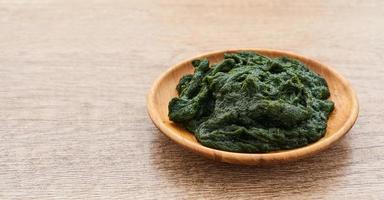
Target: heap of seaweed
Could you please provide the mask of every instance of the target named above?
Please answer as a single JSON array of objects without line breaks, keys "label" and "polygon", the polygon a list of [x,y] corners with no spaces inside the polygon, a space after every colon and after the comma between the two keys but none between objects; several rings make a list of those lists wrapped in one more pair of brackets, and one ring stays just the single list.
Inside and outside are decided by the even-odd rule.
[{"label": "heap of seaweed", "polygon": [[181,124],[188,130],[194,133],[198,141],[205,146],[226,151],[241,152],[265,152],[295,148],[307,145],[318,140],[325,134],[328,116],[332,112],[334,105],[332,101],[327,100],[330,94],[325,80],[298,61],[285,57],[271,58],[250,52],[225,54],[221,63],[210,65],[207,59],[195,60],[191,62],[195,69],[194,74],[184,75],[177,86],[179,97],[173,98],[169,103],[169,119]]}]

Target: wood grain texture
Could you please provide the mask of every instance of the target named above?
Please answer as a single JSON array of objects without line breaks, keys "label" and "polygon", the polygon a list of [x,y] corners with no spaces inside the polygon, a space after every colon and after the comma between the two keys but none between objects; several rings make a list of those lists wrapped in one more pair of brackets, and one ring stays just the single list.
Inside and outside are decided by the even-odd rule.
[{"label": "wood grain texture", "polygon": [[[215,52],[205,53],[182,62],[171,67],[158,78],[154,83],[148,95],[147,104],[148,113],[155,125],[168,137],[180,145],[198,154],[214,160],[235,164],[264,166],[282,164],[290,161],[294,161],[314,155],[328,148],[344,136],[351,128],[356,121],[359,109],[357,97],[349,82],[331,67],[314,60],[292,52],[278,50],[262,49],[241,49],[231,50],[230,49]],[[315,72],[325,78],[329,87],[330,95],[330,99],[334,104],[334,109],[330,115],[327,124],[327,129],[324,137],[314,143],[300,148],[266,153],[237,153],[219,150],[203,146],[197,140],[192,133],[186,130],[179,125],[169,120],[168,113],[168,105],[172,98],[178,96],[176,89],[180,79],[185,75],[193,73],[192,61],[198,59],[208,59],[210,64],[220,63],[224,58],[224,53],[233,53],[243,51],[252,51],[262,55],[274,58],[277,57],[289,57],[300,61]]]},{"label": "wood grain texture", "polygon": [[[250,199],[381,199],[384,195],[384,133],[384,70],[383,66],[384,60],[384,2],[379,0],[357,1],[344,0],[284,1],[280,0],[240,1],[231,0],[215,1],[196,0],[190,1],[164,0],[90,0],[86,1],[66,0],[0,0],[0,199]],[[360,109],[359,119],[351,131],[341,142],[317,156],[287,165],[270,168],[243,167],[215,162],[201,157],[181,148],[162,135],[152,123],[146,112],[146,96],[154,79],[172,65],[198,54],[209,51],[243,47],[282,49],[293,51],[318,60],[333,67],[348,79],[358,94]]]}]

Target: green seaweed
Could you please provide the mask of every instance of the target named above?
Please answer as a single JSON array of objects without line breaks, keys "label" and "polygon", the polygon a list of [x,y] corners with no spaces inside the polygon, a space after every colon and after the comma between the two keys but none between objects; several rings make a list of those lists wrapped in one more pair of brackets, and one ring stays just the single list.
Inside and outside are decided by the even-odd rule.
[{"label": "green seaweed", "polygon": [[297,148],[310,144],[320,139],[325,134],[328,116],[334,108],[333,101],[327,100],[330,94],[325,80],[298,61],[285,57],[271,58],[250,52],[226,53],[223,60],[219,63],[210,65],[207,59],[195,60],[191,62],[195,69],[194,74],[185,75],[180,80],[176,88],[180,96],[169,101],[169,119],[175,122],[179,123],[194,134],[199,142],[205,146],[226,151],[239,152],[266,152]]}]

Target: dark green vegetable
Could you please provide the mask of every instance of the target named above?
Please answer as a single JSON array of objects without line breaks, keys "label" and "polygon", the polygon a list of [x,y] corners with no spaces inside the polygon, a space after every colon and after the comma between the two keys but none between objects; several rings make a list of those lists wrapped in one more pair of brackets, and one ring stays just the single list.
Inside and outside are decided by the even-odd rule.
[{"label": "dark green vegetable", "polygon": [[321,77],[307,68],[304,64],[286,57],[270,58],[250,52],[239,52],[241,53],[225,54],[224,60],[217,64],[210,66],[207,59],[191,61],[196,70],[193,74],[182,77],[177,87],[179,97],[173,98],[169,103],[169,119],[181,124],[188,130],[194,133],[199,142],[205,146],[227,151],[240,152],[265,152],[295,148],[307,145],[320,139],[324,134],[326,129],[328,116],[334,108],[333,102],[327,99],[330,94],[325,80]]}]

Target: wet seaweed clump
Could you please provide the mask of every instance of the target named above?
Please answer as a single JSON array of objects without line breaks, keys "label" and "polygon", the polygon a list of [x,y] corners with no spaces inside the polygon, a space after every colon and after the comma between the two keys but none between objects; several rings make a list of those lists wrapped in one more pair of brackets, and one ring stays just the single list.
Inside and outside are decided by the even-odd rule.
[{"label": "wet seaweed clump", "polygon": [[192,64],[195,69],[194,73],[183,76],[176,87],[179,96],[172,99],[169,103],[169,119],[180,124],[188,130],[192,132],[202,145],[220,150],[236,152],[266,152],[298,148],[312,143],[323,137],[326,131],[328,117],[334,108],[333,102],[327,99],[330,95],[326,81],[322,77],[310,70],[302,62],[286,57],[271,58],[251,52],[226,53],[223,60],[218,63],[210,65],[207,59],[193,60]]}]

